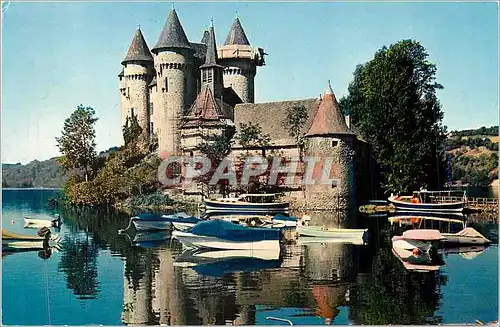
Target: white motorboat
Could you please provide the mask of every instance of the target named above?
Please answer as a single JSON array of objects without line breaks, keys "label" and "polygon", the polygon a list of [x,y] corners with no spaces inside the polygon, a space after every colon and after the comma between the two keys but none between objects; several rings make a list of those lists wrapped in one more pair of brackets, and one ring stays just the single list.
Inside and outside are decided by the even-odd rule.
[{"label": "white motorboat", "polygon": [[173,231],[172,235],[188,248],[209,249],[234,250],[269,250],[280,251],[280,237],[281,233],[279,229],[259,228],[253,228],[231,223],[223,220],[209,220],[200,222],[187,232],[179,231]]}]

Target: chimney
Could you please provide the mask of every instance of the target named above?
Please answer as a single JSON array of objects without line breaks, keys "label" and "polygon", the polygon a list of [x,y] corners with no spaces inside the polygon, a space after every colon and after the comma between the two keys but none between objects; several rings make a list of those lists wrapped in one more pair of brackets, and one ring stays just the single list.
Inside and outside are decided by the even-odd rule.
[{"label": "chimney", "polygon": [[351,127],[350,120],[350,116],[348,115],[345,116],[345,121],[348,128],[350,129]]}]

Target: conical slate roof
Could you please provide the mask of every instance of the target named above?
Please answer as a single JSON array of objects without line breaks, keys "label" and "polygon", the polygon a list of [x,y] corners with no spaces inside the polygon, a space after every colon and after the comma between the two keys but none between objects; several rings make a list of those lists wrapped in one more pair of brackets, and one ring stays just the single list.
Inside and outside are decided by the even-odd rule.
[{"label": "conical slate roof", "polygon": [[209,36],[210,34],[208,30],[205,30],[203,36],[201,40],[201,43],[207,45],[208,43]]},{"label": "conical slate roof", "polygon": [[161,49],[168,48],[181,48],[192,49],[175,10],[176,9],[172,9],[167,19],[167,21],[161,33],[158,41],[152,51],[156,53]]},{"label": "conical slate roof", "polygon": [[206,44],[207,46],[205,61],[205,63],[200,68],[217,66],[221,67],[223,66],[218,65],[217,62],[218,58],[217,53],[217,48],[216,43],[215,34],[213,26],[211,26],[209,30],[209,34],[208,39]]},{"label": "conical slate roof", "polygon": [[236,18],[233,23],[226,39],[224,45],[250,45],[250,44],[246,36],[244,31],[238,18]]},{"label": "conical slate roof", "polygon": [[122,64],[132,61],[142,61],[153,62],[153,58],[151,53],[146,42],[140,29],[138,28],[135,33],[131,44],[129,48],[126,56],[122,62]]},{"label": "conical slate roof", "polygon": [[329,82],[327,90],[325,93],[308,131],[305,136],[313,136],[337,134],[350,134],[354,135],[354,133],[348,128],[343,115],[339,108],[336,98]]}]

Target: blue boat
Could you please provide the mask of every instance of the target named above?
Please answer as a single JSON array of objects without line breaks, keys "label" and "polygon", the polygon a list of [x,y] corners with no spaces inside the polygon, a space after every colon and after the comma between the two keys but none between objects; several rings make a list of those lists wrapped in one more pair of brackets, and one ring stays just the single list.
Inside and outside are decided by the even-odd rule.
[{"label": "blue boat", "polygon": [[443,213],[452,212],[462,212],[467,200],[465,191],[460,197],[452,196],[453,191],[429,191],[423,190],[414,192],[412,196],[401,196],[391,195],[388,200],[397,210],[428,212],[439,212]]},{"label": "blue boat", "polygon": [[210,220],[200,222],[187,232],[179,231],[175,231],[171,234],[188,248],[209,249],[236,250],[265,250],[280,251],[280,245],[281,233],[280,229],[260,228],[247,227],[222,220]]}]

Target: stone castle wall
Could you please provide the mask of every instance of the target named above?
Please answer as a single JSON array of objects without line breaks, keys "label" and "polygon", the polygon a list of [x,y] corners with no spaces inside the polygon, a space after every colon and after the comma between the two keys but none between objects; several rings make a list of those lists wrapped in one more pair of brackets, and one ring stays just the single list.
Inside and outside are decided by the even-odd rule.
[{"label": "stone castle wall", "polygon": [[158,128],[159,149],[168,153],[176,154],[180,152],[181,139],[180,138],[180,127],[181,119],[188,105],[194,91],[191,76],[192,78],[193,60],[192,53],[187,50],[183,50],[177,49],[176,52],[168,51],[160,52],[155,59],[155,67],[157,74],[157,92],[156,97],[158,105],[156,107],[155,117],[155,122]]},{"label": "stone castle wall", "polygon": [[[323,208],[344,209],[353,208],[355,204],[354,158],[355,154],[353,150],[353,137],[347,136],[342,138],[322,137],[310,137],[306,139],[306,156],[317,156],[325,158],[331,158],[333,161],[330,177],[340,179],[340,183],[335,186],[331,185],[323,185],[319,182],[313,185],[306,186],[306,199],[307,207],[314,208]],[[315,171],[314,177],[317,181],[321,180],[322,168]],[[335,146],[331,142],[336,142]]]},{"label": "stone castle wall", "polygon": [[149,109],[149,98],[148,85],[151,79],[151,69],[144,64],[127,63],[124,69],[124,75],[125,93],[124,100],[127,104],[122,112],[123,125],[125,123],[126,117],[131,117],[133,108],[134,114],[138,120],[139,124],[146,134],[149,130],[150,117],[148,107]]},{"label": "stone castle wall", "polygon": [[244,103],[254,103],[254,80],[256,72],[256,65],[249,61],[233,59],[224,61],[223,65],[226,66],[223,72],[224,87],[232,87]]}]

